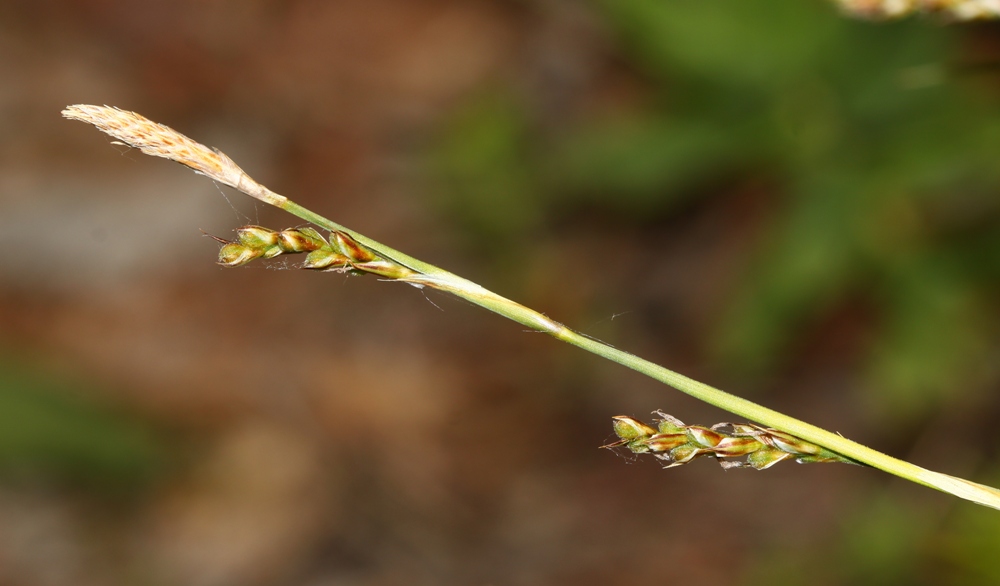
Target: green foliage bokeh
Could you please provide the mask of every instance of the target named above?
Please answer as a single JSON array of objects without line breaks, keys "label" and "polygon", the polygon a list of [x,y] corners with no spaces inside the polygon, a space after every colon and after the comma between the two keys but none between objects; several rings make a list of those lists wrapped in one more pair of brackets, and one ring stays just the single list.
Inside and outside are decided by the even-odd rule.
[{"label": "green foliage bokeh", "polygon": [[[798,0],[719,0],[705,3],[665,0],[607,0],[597,5],[622,54],[650,92],[632,108],[553,127],[540,123],[517,93],[491,91],[456,117],[437,154],[436,167],[448,186],[441,198],[443,208],[463,219],[471,235],[489,234],[482,246],[508,251],[528,231],[571,208],[592,205],[632,218],[668,217],[692,198],[725,197],[725,184],[745,178],[764,178],[773,189],[773,216],[754,246],[753,259],[715,325],[713,352],[747,383],[780,367],[806,326],[829,310],[852,300],[872,309],[872,333],[856,376],[861,404],[886,427],[931,425],[935,414],[953,404],[978,400],[998,379],[989,365],[998,331],[995,299],[1000,271],[1000,110],[990,68],[978,67],[968,39],[977,31],[926,20],[874,23],[843,19],[829,3]],[[969,518],[915,521],[921,516],[905,504],[879,501],[860,507],[867,512],[802,564],[764,559],[748,576],[749,583],[769,583],[778,571],[781,583],[922,583],[944,577],[957,583],[972,583],[996,573],[973,552],[987,549],[995,529],[990,513],[969,510]]]},{"label": "green foliage bokeh", "polygon": [[877,308],[880,324],[865,373],[865,393],[879,416],[911,421],[977,384],[997,322],[988,302],[1000,272],[995,246],[1000,240],[1000,170],[993,160],[1000,147],[1000,119],[994,98],[961,69],[960,32],[929,21],[870,23],[841,19],[830,5],[796,0],[734,0],[711,2],[620,0],[601,4],[607,22],[632,65],[648,80],[653,97],[635,109],[542,132],[514,94],[492,91],[455,118],[437,156],[437,166],[448,187],[442,200],[487,247],[504,248],[526,231],[569,207],[592,203],[638,217],[668,214],[686,199],[719,196],[720,190],[702,188],[738,177],[765,177],[774,184],[778,213],[718,328],[715,349],[734,370],[750,377],[774,367],[802,324],[847,297],[858,297]]}]

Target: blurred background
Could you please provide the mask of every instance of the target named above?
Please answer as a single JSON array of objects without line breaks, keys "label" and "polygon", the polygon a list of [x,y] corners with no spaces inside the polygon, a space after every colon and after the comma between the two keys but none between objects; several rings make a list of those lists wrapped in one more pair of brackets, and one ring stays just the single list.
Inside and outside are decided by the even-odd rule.
[{"label": "blurred background", "polygon": [[664,410],[688,423],[713,424],[733,417],[624,369],[447,297],[362,277],[294,271],[294,257],[227,271],[214,265],[218,246],[199,231],[226,237],[244,223],[285,229],[298,221],[170,163],[118,147],[91,127],[59,118],[68,103],[108,104],[137,111],[224,151],[263,184],[369,236],[462,275],[614,345],[926,467],[996,485],[1000,482],[1000,384],[997,293],[1000,269],[1000,26],[944,24],[929,18],[876,24],[849,20],[822,0],[255,0],[231,1],[17,0],[0,3],[0,300],[0,585],[491,585],[663,583],[776,584],[982,584],[999,582],[1000,514],[871,470],[846,466],[781,464],[765,472],[723,470],[707,459],[665,472],[655,461],[597,449],[612,438],[610,416]]}]

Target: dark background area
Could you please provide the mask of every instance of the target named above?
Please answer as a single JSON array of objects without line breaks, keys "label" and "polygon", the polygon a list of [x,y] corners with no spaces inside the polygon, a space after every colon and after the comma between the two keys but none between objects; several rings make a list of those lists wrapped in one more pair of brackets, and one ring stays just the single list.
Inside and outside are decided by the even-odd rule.
[{"label": "dark background area", "polygon": [[721,469],[708,459],[666,471],[650,459],[597,449],[612,438],[610,416],[663,410],[693,425],[730,421],[733,417],[650,380],[448,297],[374,279],[297,271],[289,258],[227,271],[214,264],[217,245],[198,230],[226,237],[243,224],[289,227],[298,221],[176,166],[115,145],[92,128],[59,117],[66,104],[93,103],[132,109],[224,151],[263,184],[355,230],[477,282],[620,348],[923,466],[997,485],[1000,390],[997,293],[1000,282],[1000,30],[993,24],[946,25],[932,19],[879,23],[852,21],[819,0],[411,0],[138,2],[82,0],[0,4],[0,477],[0,585],[385,585],[706,583],[733,584],[982,584],[999,582],[1000,514],[865,468],[782,464],[764,472]]}]

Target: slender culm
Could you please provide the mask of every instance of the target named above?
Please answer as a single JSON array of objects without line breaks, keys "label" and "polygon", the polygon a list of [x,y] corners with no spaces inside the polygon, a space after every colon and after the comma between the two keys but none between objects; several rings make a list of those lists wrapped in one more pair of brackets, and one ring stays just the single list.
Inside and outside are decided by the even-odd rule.
[{"label": "slender culm", "polygon": [[259,200],[282,209],[329,232],[329,239],[310,229],[275,231],[257,226],[241,227],[234,242],[224,241],[218,262],[227,266],[237,266],[268,256],[307,252],[305,268],[375,274],[380,277],[445,291],[514,321],[632,369],[697,398],[757,424],[732,429],[727,440],[715,430],[685,425],[671,418],[664,418],[659,431],[622,415],[616,418],[616,431],[626,445],[668,456],[674,464],[711,453],[717,457],[749,450],[747,464],[762,469],[778,461],[791,458],[803,461],[836,461],[863,464],[985,506],[1000,509],[1000,490],[923,468],[879,452],[844,437],[715,388],[581,334],[539,312],[505,298],[457,275],[409,256],[317,214],[255,182],[221,151],[204,146],[168,127],[131,112],[105,106],[77,105],[64,109],[64,117],[89,123],[111,136],[148,154],[173,160]]}]

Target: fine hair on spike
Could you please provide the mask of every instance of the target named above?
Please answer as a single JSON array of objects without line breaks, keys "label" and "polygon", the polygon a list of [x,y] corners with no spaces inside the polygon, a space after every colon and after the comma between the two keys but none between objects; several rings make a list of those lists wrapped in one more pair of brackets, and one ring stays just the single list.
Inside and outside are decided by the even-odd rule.
[{"label": "fine hair on spike", "polygon": [[68,107],[61,112],[65,118],[89,123],[119,141],[148,155],[169,159],[189,167],[197,172],[272,205],[279,205],[285,198],[270,191],[252,179],[231,159],[220,151],[197,142],[167,126],[150,120],[136,113],[114,107],[77,104]]}]

